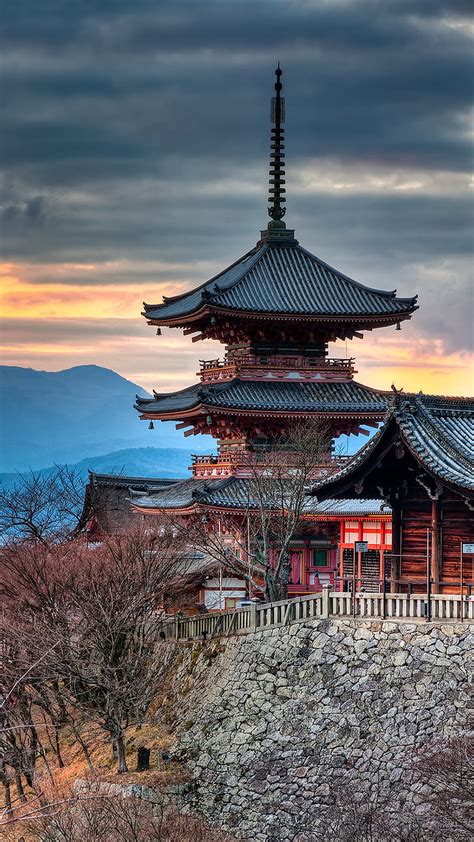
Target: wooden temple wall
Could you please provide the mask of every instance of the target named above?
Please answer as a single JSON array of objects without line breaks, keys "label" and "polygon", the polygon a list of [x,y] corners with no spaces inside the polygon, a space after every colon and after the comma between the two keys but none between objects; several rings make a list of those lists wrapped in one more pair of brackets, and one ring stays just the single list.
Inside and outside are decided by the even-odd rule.
[{"label": "wooden temple wall", "polygon": [[[461,569],[460,553],[461,543],[474,542],[474,514],[468,510],[464,503],[442,499],[434,505],[432,501],[418,501],[402,509],[401,520],[401,579],[407,582],[425,581],[427,570],[427,543],[430,562],[431,577],[434,582],[438,580],[437,571],[442,584],[440,590],[445,593],[459,592]],[[463,578],[465,583],[473,583],[473,556],[466,556],[463,560]],[[437,564],[436,553],[439,559]]]},{"label": "wooden temple wall", "polygon": [[427,567],[427,540],[431,542],[431,505],[422,503],[417,505],[402,509],[401,518],[401,530],[400,551],[401,555],[400,566],[400,579],[408,581],[426,580]]},{"label": "wooden temple wall", "polygon": [[[465,505],[461,503],[455,506],[448,504],[441,514],[442,580],[456,583],[454,587],[448,586],[443,587],[443,592],[450,593],[458,591],[457,582],[460,582],[461,568],[461,543],[474,543],[474,512],[470,512]],[[474,555],[463,557],[463,579],[465,583],[474,583]]]}]

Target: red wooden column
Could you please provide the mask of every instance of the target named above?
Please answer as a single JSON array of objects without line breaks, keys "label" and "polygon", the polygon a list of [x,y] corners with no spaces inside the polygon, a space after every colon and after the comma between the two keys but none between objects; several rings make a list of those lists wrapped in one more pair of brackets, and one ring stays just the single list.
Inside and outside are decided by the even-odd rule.
[{"label": "red wooden column", "polygon": [[383,547],[385,546],[385,521],[380,521],[380,540],[379,563],[379,572],[380,584],[381,584],[385,574],[384,561],[384,551]]},{"label": "red wooden column", "polygon": [[340,524],[340,544],[338,552],[339,552],[339,580],[341,584],[339,586],[342,591],[344,588],[343,578],[344,574],[343,563],[343,555],[344,551],[342,546],[345,542],[345,521],[341,519]]}]

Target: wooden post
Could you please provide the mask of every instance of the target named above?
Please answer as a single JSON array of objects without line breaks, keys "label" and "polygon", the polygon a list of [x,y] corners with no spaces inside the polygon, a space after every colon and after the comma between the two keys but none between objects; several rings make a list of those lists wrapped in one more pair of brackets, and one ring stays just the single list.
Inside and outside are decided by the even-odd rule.
[{"label": "wooden post", "polygon": [[356,589],[356,552],[354,544],[353,552],[353,556],[352,585],[352,614],[354,618],[356,615],[356,597],[355,593]]},{"label": "wooden post", "polygon": [[330,600],[331,584],[324,584],[322,590],[322,612],[321,614],[322,618],[329,618],[330,614]]},{"label": "wooden post", "polygon": [[391,568],[391,576],[390,588],[391,592],[396,592],[398,587],[398,583],[401,577],[401,508],[398,501],[391,501],[392,513],[392,545]]},{"label": "wooden post", "polygon": [[427,589],[427,607],[426,618],[427,622],[431,621],[431,576],[430,553],[430,531],[428,528],[426,531],[426,567]]},{"label": "wooden post", "polygon": [[173,636],[177,641],[179,638],[179,619],[177,615],[175,615],[174,620]]},{"label": "wooden post", "polygon": [[439,583],[441,579],[441,558],[440,531],[439,500],[432,500],[431,525],[431,567],[432,593],[440,593],[440,588]]},{"label": "wooden post", "polygon": [[253,601],[250,607],[250,631],[255,632],[257,628],[257,603]]},{"label": "wooden post", "polygon": [[460,603],[460,619],[462,623],[464,619],[464,596],[463,573],[463,543],[461,539],[460,546],[460,596],[461,600]]}]

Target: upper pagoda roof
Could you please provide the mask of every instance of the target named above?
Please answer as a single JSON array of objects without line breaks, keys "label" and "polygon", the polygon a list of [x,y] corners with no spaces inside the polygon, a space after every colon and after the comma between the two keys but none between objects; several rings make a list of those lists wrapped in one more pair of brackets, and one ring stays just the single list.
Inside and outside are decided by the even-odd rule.
[{"label": "upper pagoda roof", "polygon": [[135,407],[145,418],[158,417],[185,417],[195,416],[210,409],[235,412],[239,410],[272,413],[301,413],[368,414],[374,413],[382,419],[387,407],[389,393],[381,392],[354,381],[340,382],[273,382],[240,380],[236,378],[225,383],[197,384],[174,393],[156,394],[154,398],[145,398],[137,396]]},{"label": "upper pagoda roof", "polygon": [[349,489],[355,493],[362,488],[361,480],[380,466],[383,455],[392,447],[405,446],[428,475],[462,493],[468,492],[469,497],[474,490],[474,399],[414,394],[396,393],[383,427],[346,467],[336,473],[328,480],[317,484],[312,492],[320,499],[340,494],[346,495]]},{"label": "upper pagoda roof", "polygon": [[158,305],[144,304],[144,316],[155,324],[179,326],[197,320],[207,313],[228,312],[236,314],[261,314],[300,317],[326,321],[337,319],[347,319],[359,327],[375,322],[391,324],[409,317],[417,307],[417,296],[397,299],[395,290],[385,291],[368,287],[350,278],[309,252],[293,239],[272,239],[271,230],[267,239],[222,272],[197,288],[179,296],[163,299],[163,303]]},{"label": "upper pagoda roof", "polygon": [[191,323],[212,321],[212,315],[221,313],[244,317],[301,318],[324,322],[347,321],[350,328],[344,335],[362,329],[393,324],[409,318],[417,306],[417,297],[397,298],[395,290],[387,291],[367,287],[345,275],[299,245],[292,230],[287,230],[284,221],[286,197],[284,126],[285,110],[281,79],[282,71],[278,65],[276,70],[275,95],[272,100],[272,119],[268,202],[269,224],[255,247],[217,275],[189,292],[169,298],[165,297],[162,304],[144,304],[144,316],[155,325],[183,326]]}]

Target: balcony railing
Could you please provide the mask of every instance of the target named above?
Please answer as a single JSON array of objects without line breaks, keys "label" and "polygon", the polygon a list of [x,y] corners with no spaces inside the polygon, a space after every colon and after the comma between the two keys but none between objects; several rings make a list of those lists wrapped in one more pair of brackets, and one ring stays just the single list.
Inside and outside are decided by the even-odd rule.
[{"label": "balcony railing", "polygon": [[226,368],[265,367],[291,369],[320,370],[342,370],[349,371],[353,368],[354,358],[332,358],[296,356],[288,355],[238,355],[231,357],[219,358],[211,360],[200,360],[200,372]]},{"label": "balcony railing", "polygon": [[192,465],[203,464],[217,464],[219,460],[218,456],[215,454],[192,454]]}]

